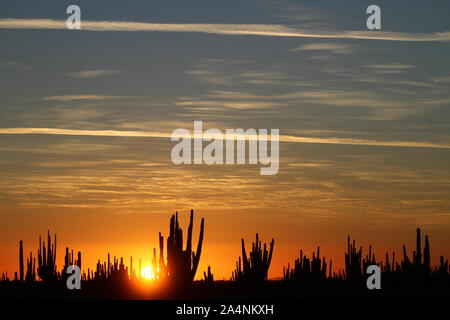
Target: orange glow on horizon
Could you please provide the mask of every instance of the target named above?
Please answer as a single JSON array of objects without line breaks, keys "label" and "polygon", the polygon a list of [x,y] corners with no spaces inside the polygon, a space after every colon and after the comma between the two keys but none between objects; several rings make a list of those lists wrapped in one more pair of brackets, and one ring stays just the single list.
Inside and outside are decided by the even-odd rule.
[{"label": "orange glow on horizon", "polygon": [[152,266],[148,265],[144,267],[141,272],[141,278],[148,281],[149,280],[155,280],[155,274],[153,270]]}]

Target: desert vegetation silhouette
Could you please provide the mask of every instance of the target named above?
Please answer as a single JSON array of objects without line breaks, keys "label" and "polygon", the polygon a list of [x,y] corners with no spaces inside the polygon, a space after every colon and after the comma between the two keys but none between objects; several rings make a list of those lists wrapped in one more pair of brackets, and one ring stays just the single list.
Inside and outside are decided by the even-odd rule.
[{"label": "desert vegetation silhouette", "polygon": [[[418,227],[416,234],[416,247],[410,258],[404,244],[402,254],[399,259],[394,252],[385,254],[384,259],[377,259],[370,245],[365,256],[362,247],[356,247],[356,241],[348,237],[347,242],[347,250],[344,254],[344,269],[333,270],[333,263],[321,255],[319,246],[309,259],[302,249],[292,266],[289,262],[283,269],[283,278],[270,280],[268,276],[274,249],[275,240],[263,245],[258,233],[247,255],[244,239],[241,239],[242,256],[237,258],[236,267],[229,280],[215,280],[210,266],[204,271],[202,280],[195,280],[202,252],[205,228],[205,220],[201,219],[196,249],[192,250],[194,223],[194,211],[191,209],[186,241],[184,245],[183,231],[180,226],[177,212],[170,217],[169,232],[167,239],[159,232],[159,254],[153,249],[151,262],[152,274],[145,280],[152,282],[150,288],[139,286],[143,280],[140,259],[137,270],[133,266],[132,256],[127,267],[123,258],[112,257],[108,252],[107,261],[101,262],[99,258],[95,268],[83,269],[81,252],[74,253],[70,248],[65,248],[64,264],[60,270],[56,265],[57,247],[57,238],[48,232],[46,242],[40,238],[36,256],[31,252],[24,260],[23,241],[19,240],[19,270],[11,277],[6,273],[2,274],[0,284],[0,297],[13,299],[28,298],[89,299],[161,299],[184,298],[194,299],[261,298],[293,299],[302,298],[328,298],[332,299],[373,297],[400,298],[450,298],[450,272],[448,260],[441,256],[438,265],[432,267],[429,236],[425,236],[423,250],[421,231]],[[367,269],[369,265],[378,265],[381,271],[382,290],[370,290],[366,287]],[[66,271],[72,266],[77,266],[80,271],[81,290],[69,290],[66,283],[71,274]]]}]

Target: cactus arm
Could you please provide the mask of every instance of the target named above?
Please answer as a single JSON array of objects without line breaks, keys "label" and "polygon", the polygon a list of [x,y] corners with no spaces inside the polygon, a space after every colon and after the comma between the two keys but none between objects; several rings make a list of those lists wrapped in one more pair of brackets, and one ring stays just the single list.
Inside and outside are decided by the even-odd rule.
[{"label": "cactus arm", "polygon": [[190,215],[190,221],[188,229],[188,234],[187,238],[186,251],[190,255],[192,251],[192,239],[193,221],[193,210],[191,210]]},{"label": "cactus arm", "polygon": [[200,230],[200,233],[198,242],[197,249],[195,253],[193,251],[192,256],[193,264],[191,273],[192,275],[192,280],[195,276],[195,274],[197,270],[200,259],[202,248],[203,239],[204,235],[204,218],[202,218]]}]

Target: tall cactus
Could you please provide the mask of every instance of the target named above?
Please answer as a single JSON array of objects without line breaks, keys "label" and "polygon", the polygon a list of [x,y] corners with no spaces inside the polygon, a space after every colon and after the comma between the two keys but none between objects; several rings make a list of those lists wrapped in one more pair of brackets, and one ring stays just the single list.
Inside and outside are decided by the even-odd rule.
[{"label": "tall cactus", "polygon": [[431,272],[431,264],[430,266],[431,260],[430,254],[429,239],[427,234],[425,237],[425,242],[423,256],[423,268],[425,273],[428,274]]},{"label": "tall cactus", "polygon": [[440,262],[439,266],[436,271],[439,278],[444,278],[448,277],[450,272],[449,269],[449,261],[447,260],[444,261],[444,257],[442,256],[440,256]]},{"label": "tall cactus", "polygon": [[67,246],[65,252],[64,265],[61,277],[65,282],[68,277],[67,270],[70,266],[74,265],[78,266],[81,271],[81,252],[77,252],[77,257],[75,260],[74,252],[72,249],[70,252],[68,247]]},{"label": "tall cactus", "polygon": [[38,262],[38,275],[43,282],[49,282],[56,281],[58,277],[56,269],[56,244],[57,242],[55,233],[54,240],[54,244],[51,243],[50,233],[48,230],[47,245],[41,241],[41,237],[39,237]]},{"label": "tall cactus", "polygon": [[164,260],[164,237],[159,234],[160,254],[159,261],[159,267],[155,268],[156,264],[156,249],[153,253],[153,260],[152,262],[154,270],[159,270],[158,275],[159,278],[167,277],[170,282],[176,285],[185,285],[191,283],[194,279],[195,275],[197,271],[200,259],[204,234],[204,217],[201,221],[199,237],[196,251],[192,251],[192,242],[193,220],[194,211],[191,209],[186,245],[186,249],[183,251],[183,232],[179,225],[178,218],[178,211],[172,216],[170,222],[170,229],[169,236],[167,239],[167,264]]},{"label": "tall cactus", "polygon": [[[300,250],[300,257],[295,260],[294,266],[291,270],[289,263],[287,268],[283,267],[283,280],[290,280],[301,281],[305,280],[308,281],[323,280],[327,279],[327,265],[325,257],[320,258],[320,246],[317,249],[317,255],[313,252],[311,260],[304,255],[302,250]],[[331,265],[332,263],[330,259],[329,277],[331,278],[331,274],[332,270]]]},{"label": "tall cactus", "polygon": [[414,257],[415,257],[414,261],[414,265],[416,268],[420,268],[418,267],[421,266],[422,262],[422,258],[421,241],[421,233],[420,228],[417,228],[416,233],[416,249]]},{"label": "tall cactus", "polygon": [[246,253],[244,239],[241,239],[242,253],[242,264],[240,256],[237,263],[236,268],[232,275],[232,280],[240,282],[241,281],[253,283],[264,282],[268,277],[268,271],[270,267],[272,256],[274,244],[274,239],[271,240],[269,251],[267,249],[267,245],[265,242],[262,250],[261,242],[259,239],[258,233],[256,233],[256,241],[252,245],[252,249],[248,258]]},{"label": "tall cactus", "polygon": [[161,232],[159,232],[159,258],[157,258],[156,249],[155,247],[153,250],[152,267],[155,273],[155,278],[158,279],[163,279],[167,277],[168,275],[168,271],[164,261],[164,238],[161,234]]},{"label": "tall cactus", "polygon": [[214,282],[214,277],[211,271],[211,267],[209,265],[207,268],[207,271],[204,271],[204,278],[202,279],[202,283],[209,285],[213,284]]},{"label": "tall cactus", "polygon": [[428,235],[425,236],[425,243],[422,254],[421,237],[421,232],[420,228],[417,228],[416,233],[416,250],[413,251],[413,256],[412,263],[406,253],[406,245],[403,246],[403,253],[404,257],[401,266],[401,271],[403,276],[414,277],[418,277],[427,276],[431,275],[431,265],[430,248]]},{"label": "tall cactus", "polygon": [[25,278],[25,281],[30,282],[35,281],[36,276],[35,267],[35,258],[33,258],[31,251],[29,260],[28,258],[26,264],[27,266]]},{"label": "tall cactus", "polygon": [[362,248],[361,246],[357,252],[355,240],[350,241],[350,236],[348,236],[348,249],[345,255],[345,276],[347,280],[358,280],[362,278],[364,274],[363,268],[362,253]]},{"label": "tall cactus", "polygon": [[23,242],[24,241],[20,240],[19,245],[19,258],[20,276],[20,281],[24,281],[24,268],[23,251]]}]

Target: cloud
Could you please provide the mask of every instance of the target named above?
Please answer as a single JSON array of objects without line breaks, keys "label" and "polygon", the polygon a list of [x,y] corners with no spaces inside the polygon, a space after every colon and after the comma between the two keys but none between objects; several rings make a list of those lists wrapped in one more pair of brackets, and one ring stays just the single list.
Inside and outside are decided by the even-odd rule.
[{"label": "cloud", "polygon": [[247,100],[243,101],[225,101],[209,100],[205,101],[193,100],[184,100],[182,101],[176,101],[174,105],[185,107],[185,109],[193,110],[210,111],[223,111],[224,108],[236,110],[255,109],[261,109],[274,108],[279,107],[285,105],[284,103],[277,103],[262,101],[251,101]]},{"label": "cloud", "polygon": [[215,85],[230,86],[239,82],[255,85],[280,85],[285,87],[288,86],[310,86],[314,84],[310,81],[298,80],[283,72],[277,71],[256,71],[252,69],[243,71],[239,73],[231,73],[232,67],[231,65],[235,63],[233,60],[228,63],[224,63],[220,66],[201,65],[197,65],[198,69],[194,70],[188,70],[187,74],[197,77],[200,80]]},{"label": "cloud", "polygon": [[83,71],[75,72],[65,73],[66,76],[77,78],[93,78],[101,76],[117,74],[121,72],[120,71],[114,70],[85,70],[87,71]]},{"label": "cloud", "polygon": [[357,91],[351,90],[304,90],[272,95],[258,95],[237,91],[212,90],[206,97],[210,97],[216,99],[241,100],[250,101],[265,101],[270,100],[277,101],[281,105],[288,103],[292,105],[297,105],[300,103],[311,103],[329,106],[354,107],[377,107],[375,108],[387,107],[392,108],[405,106],[405,102],[377,92],[361,90]]},{"label": "cloud", "polygon": [[107,130],[90,130],[70,129],[48,128],[0,128],[0,134],[32,134],[55,135],[64,135],[87,136],[108,136],[115,137],[113,136],[122,137],[151,137],[160,138],[171,137],[170,133],[155,132],[139,131],[129,131]]},{"label": "cloud", "polygon": [[395,147],[406,147],[429,148],[450,149],[450,145],[430,143],[426,142],[402,141],[383,141],[366,139],[344,138],[321,138],[309,137],[287,136],[283,136],[283,138],[280,137],[280,141],[290,142],[305,143],[335,144],[342,145],[355,145],[372,146]]},{"label": "cloud", "polygon": [[46,97],[43,99],[50,101],[57,101],[68,102],[76,100],[113,100],[129,98],[133,98],[134,97],[124,96],[119,96],[99,95],[60,95],[58,96],[52,96]]},{"label": "cloud", "polygon": [[[54,135],[94,136],[123,137],[137,137],[160,138],[170,138],[172,134],[168,132],[134,131],[104,130],[90,130],[70,129],[48,128],[0,128],[0,134],[31,134]],[[365,139],[347,138],[338,138],[334,137],[330,138],[316,137],[306,137],[287,135],[280,135],[279,139],[282,142],[299,143],[313,143],[326,144],[349,145],[374,146],[389,147],[401,147],[424,148],[429,148],[450,149],[450,145],[427,142],[405,141],[385,141]]]},{"label": "cloud", "polygon": [[232,83],[230,78],[229,76],[221,75],[218,71],[214,70],[202,70],[198,69],[200,70],[188,70],[186,73],[189,75],[197,77],[208,83],[223,86],[228,85]]},{"label": "cloud", "polygon": [[416,67],[412,65],[401,64],[397,63],[393,63],[391,64],[378,64],[366,65],[365,67],[369,68],[382,69],[410,69]]},{"label": "cloud", "polygon": [[354,52],[355,48],[354,46],[346,44],[328,43],[314,43],[312,44],[307,44],[288,50],[291,51],[329,51],[333,53],[340,54],[345,54]]},{"label": "cloud", "polygon": [[0,63],[0,67],[7,67],[16,68],[22,70],[26,70],[29,68],[17,62],[13,61],[8,61],[6,62]]},{"label": "cloud", "polygon": [[326,29],[334,26],[333,23],[336,17],[333,16],[328,13],[303,5],[295,4],[291,4],[286,7],[280,6],[280,1],[273,1],[271,6],[273,10],[281,10],[280,14],[277,14],[276,17],[293,22],[300,24],[309,28],[316,28]]},{"label": "cloud", "polygon": [[431,78],[432,81],[436,83],[450,83],[450,75],[446,75],[448,76],[436,76]]},{"label": "cloud", "polygon": [[[89,31],[101,31],[156,32],[195,32],[226,35],[248,35],[278,37],[290,37],[342,39],[364,39],[417,42],[430,41],[450,41],[450,31],[430,33],[411,33],[376,31],[318,31],[304,30],[282,25],[258,24],[169,24],[121,21],[95,21],[83,20],[81,24],[82,30]],[[42,19],[0,19],[0,28],[7,29],[67,29],[66,20]],[[72,30],[69,32],[77,32]]]},{"label": "cloud", "polygon": [[373,69],[373,72],[379,74],[398,74],[403,73],[409,70],[409,69],[416,68],[414,67],[416,66],[397,63],[394,63],[390,64],[377,64],[365,65],[364,67],[368,68]]},{"label": "cloud", "polygon": [[[394,80],[387,78],[382,77],[380,78],[364,76],[358,76],[360,77],[355,77],[353,80],[357,82],[361,82],[374,83],[383,84],[387,85],[388,84],[396,85],[413,87],[430,88],[435,89],[440,87],[437,83],[433,83],[429,81],[422,81],[398,80]],[[413,94],[418,92],[416,91],[411,91],[413,92],[409,92],[409,94]],[[392,91],[392,88],[388,89]],[[374,72],[377,73],[381,73],[379,72]],[[403,93],[407,93],[406,91]]]},{"label": "cloud", "polygon": [[[356,90],[350,88],[328,89],[317,89],[313,86],[298,88],[287,91],[285,85],[283,88],[284,92],[262,93],[261,94],[241,90],[212,90],[202,95],[176,98],[174,104],[192,112],[203,112],[202,117],[208,112],[222,112],[220,116],[227,115],[227,110],[238,109],[242,111],[239,115],[243,118],[248,118],[257,113],[266,117],[274,116],[289,120],[301,114],[303,117],[310,116],[320,122],[324,120],[320,113],[325,112],[335,112],[330,108],[343,108],[343,114],[338,121],[345,119],[349,121],[358,120],[393,120],[404,119],[415,116],[424,115],[430,110],[423,106],[428,105],[441,105],[448,104],[449,98],[445,91],[428,84],[420,82],[400,80],[387,80],[372,78],[372,82],[379,81],[390,85],[388,89]],[[297,114],[293,116],[291,111],[295,109]],[[414,89],[404,89],[403,86],[407,86]],[[350,113],[350,108],[355,109]],[[429,89],[434,89],[430,93]]]}]

